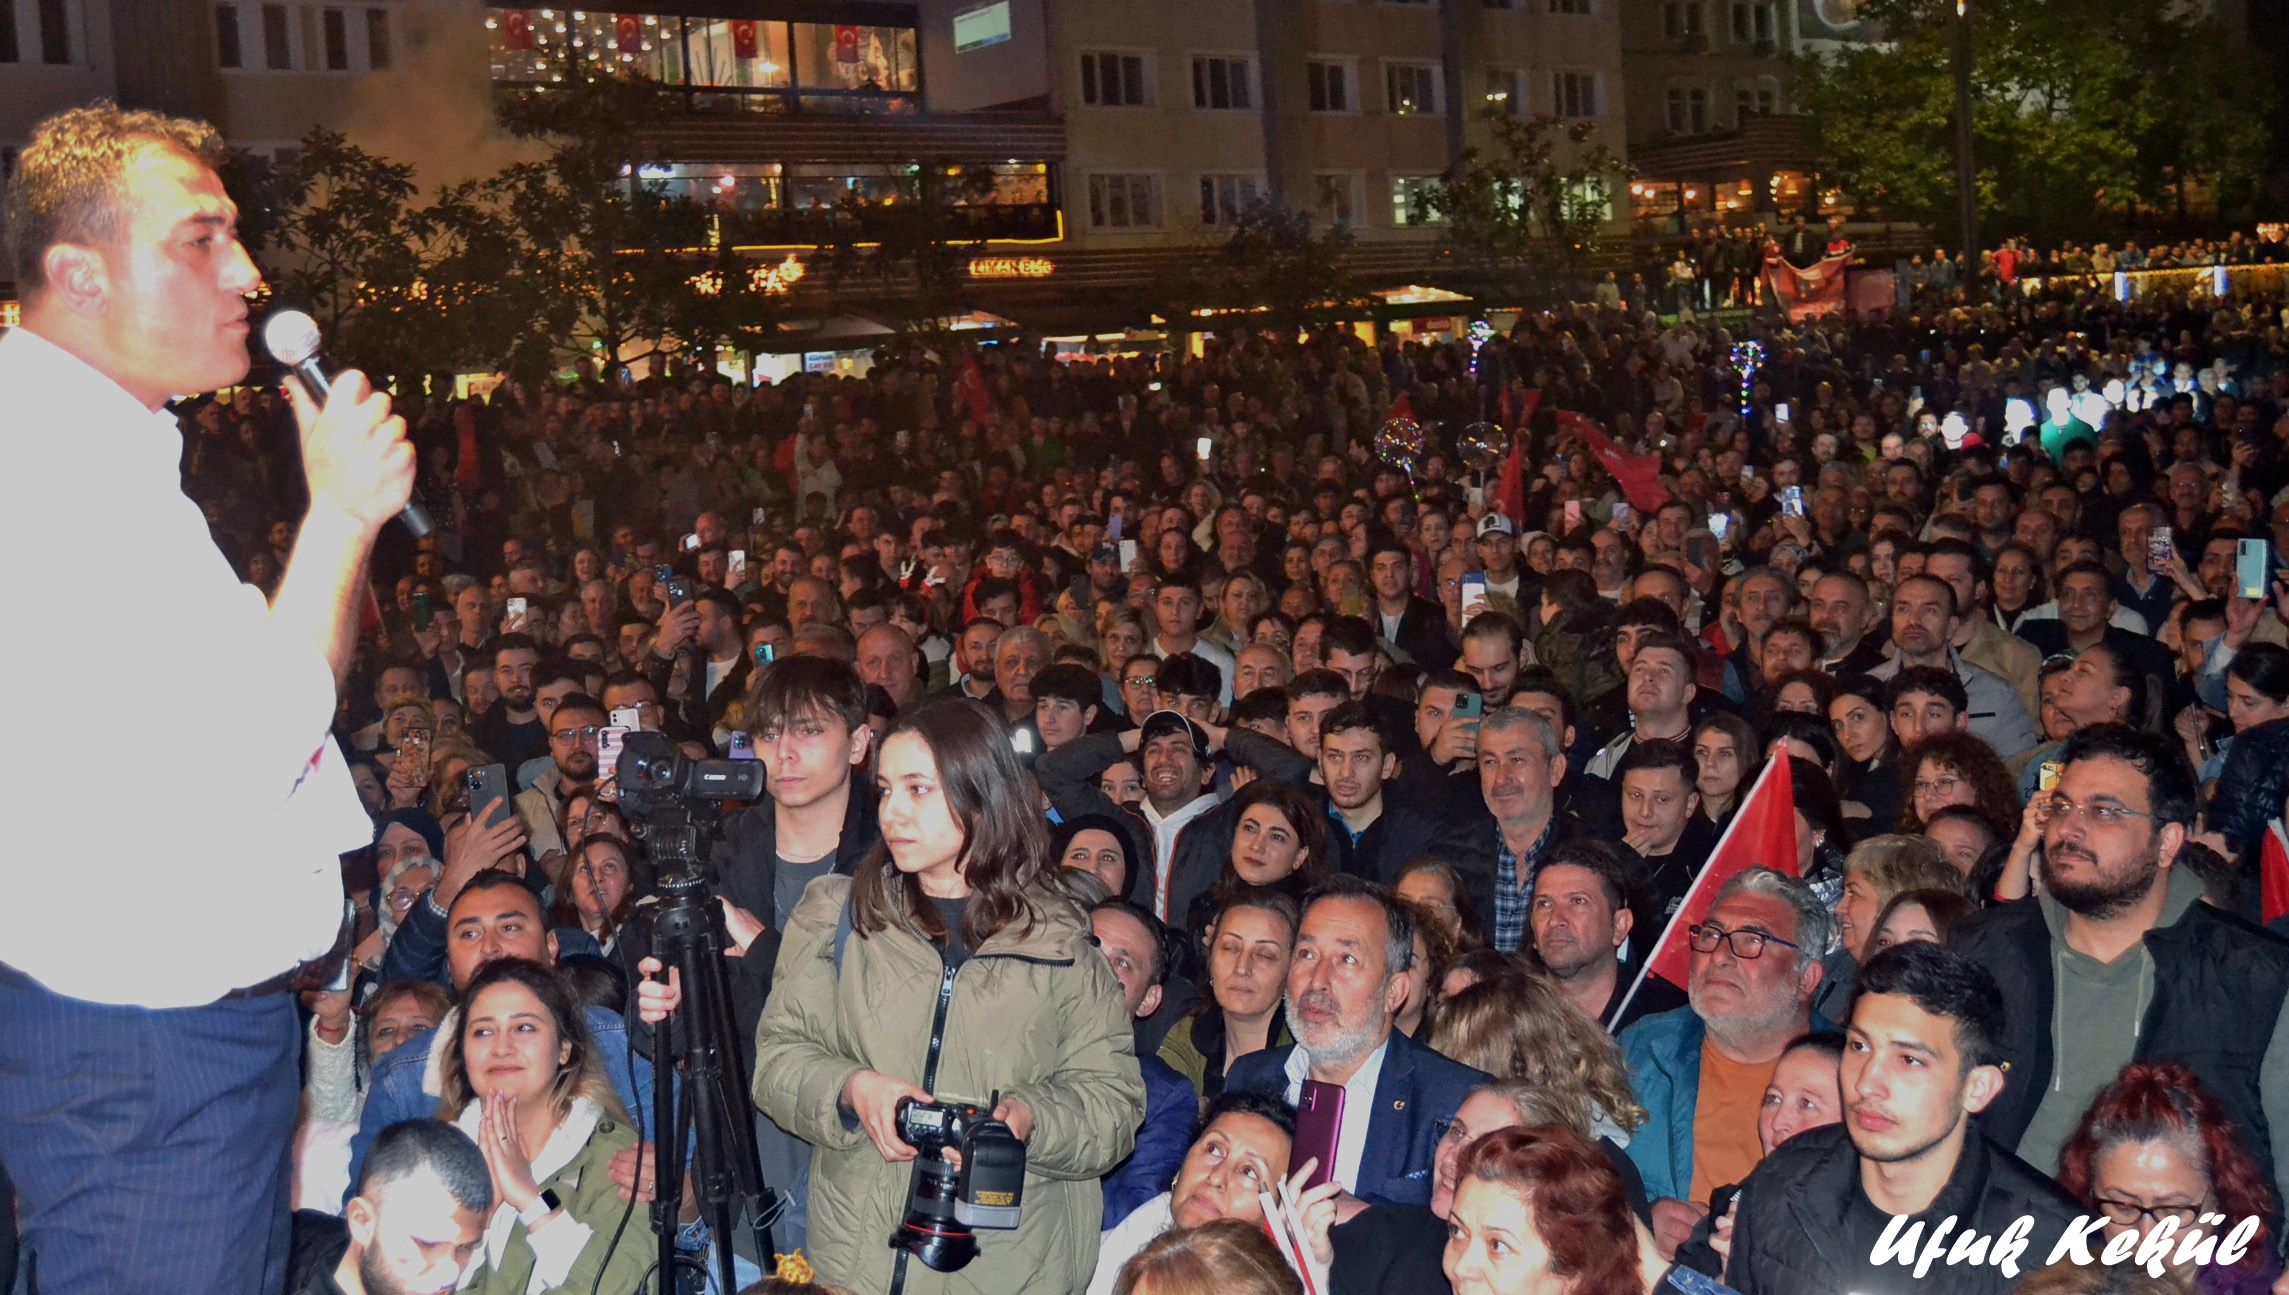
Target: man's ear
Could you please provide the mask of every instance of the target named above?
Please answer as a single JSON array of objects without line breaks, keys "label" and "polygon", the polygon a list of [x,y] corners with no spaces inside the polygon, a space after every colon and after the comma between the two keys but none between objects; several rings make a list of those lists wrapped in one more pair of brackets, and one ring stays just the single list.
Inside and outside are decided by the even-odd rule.
[{"label": "man's ear", "polygon": [[850,735],[851,741],[849,763],[854,767],[862,766],[866,762],[872,741],[873,731],[869,725],[863,722],[852,730]]},{"label": "man's ear", "polygon": [[1624,944],[1634,929],[1635,919],[1634,911],[1625,905],[1614,913],[1614,926],[1615,930],[1614,947],[1619,948]]},{"label": "man's ear", "polygon": [[83,244],[59,242],[50,246],[42,256],[42,268],[46,283],[41,296],[53,298],[74,314],[87,318],[98,318],[108,312],[110,277],[109,267],[99,249]]},{"label": "man's ear", "polygon": [[1383,781],[1390,781],[1396,777],[1399,765],[1398,757],[1394,754],[1386,753],[1383,759],[1381,771],[1381,777]]},{"label": "man's ear", "polygon": [[2003,1090],[2007,1081],[2004,1069],[1996,1064],[1973,1067],[1965,1079],[1962,1101],[1963,1110],[1971,1114],[1981,1113]]},{"label": "man's ear", "polygon": [[559,941],[555,930],[552,926],[547,935],[545,941],[545,946],[548,962],[553,966],[559,959]]},{"label": "man's ear", "polygon": [[1135,1014],[1138,1019],[1149,1017],[1158,1010],[1164,999],[1164,987],[1156,984],[1150,987],[1140,1002],[1138,1010]]},{"label": "man's ear", "polygon": [[344,1219],[348,1227],[351,1242],[362,1247],[370,1247],[374,1242],[378,1228],[378,1208],[370,1199],[360,1195],[352,1198],[344,1209]]},{"label": "man's ear", "polygon": [[1084,708],[1082,717],[1084,730],[1094,723],[1098,717],[1100,709],[1097,705],[1091,705]]},{"label": "man's ear", "polygon": [[1967,712],[1959,712],[1955,715],[1953,727],[1958,731],[1967,731],[1969,727],[1969,716]]}]

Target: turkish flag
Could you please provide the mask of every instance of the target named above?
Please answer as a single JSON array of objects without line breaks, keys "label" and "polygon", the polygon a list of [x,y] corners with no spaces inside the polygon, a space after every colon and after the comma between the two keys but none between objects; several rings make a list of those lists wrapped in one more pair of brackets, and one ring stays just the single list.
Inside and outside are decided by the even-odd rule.
[{"label": "turkish flag", "polygon": [[862,60],[861,50],[862,26],[850,24],[838,24],[834,26],[833,45],[833,61],[852,65]]},{"label": "turkish flag", "polygon": [[616,48],[625,53],[640,52],[642,43],[641,23],[638,16],[630,14],[614,14],[614,31]]},{"label": "turkish flag", "polygon": [[1669,492],[1660,480],[1660,456],[1656,454],[1631,454],[1621,449],[1595,422],[1584,415],[1570,411],[1559,411],[1556,415],[1561,431],[1571,430],[1579,434],[1602,466],[1614,477],[1633,508],[1649,517],[1669,500]]},{"label": "turkish flag", "polygon": [[506,49],[514,51],[528,51],[534,48],[530,11],[523,9],[510,9],[503,12],[502,24],[503,40]]},{"label": "turkish flag", "polygon": [[759,52],[758,29],[755,20],[733,20],[730,27],[735,57],[744,60],[757,59]]},{"label": "turkish flag", "polygon": [[[1690,927],[1704,920],[1718,891],[1732,877],[1752,866],[1766,866],[1792,876],[1799,874],[1791,772],[1785,749],[1777,747],[1697,877],[1693,882],[1614,1016],[1617,1020],[1648,974],[1657,975],[1681,988],[1689,988],[1691,970]],[[1808,955],[1818,957],[1824,950],[1811,950]]]},{"label": "turkish flag", "polygon": [[2277,818],[2268,823],[2262,843],[2260,866],[2262,921],[2269,923],[2275,919],[2289,913],[2289,839],[2281,819]]},{"label": "turkish flag", "polygon": [[968,418],[983,423],[994,409],[985,378],[978,364],[973,360],[965,365],[956,382],[954,393],[957,405],[967,412]]}]

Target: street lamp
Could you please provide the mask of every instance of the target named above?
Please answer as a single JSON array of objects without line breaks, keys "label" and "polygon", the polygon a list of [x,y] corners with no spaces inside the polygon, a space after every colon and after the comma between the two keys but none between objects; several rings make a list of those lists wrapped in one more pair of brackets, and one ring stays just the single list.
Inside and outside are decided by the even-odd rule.
[{"label": "street lamp", "polygon": [[1954,0],[1954,16],[1951,32],[1951,64],[1955,93],[1955,144],[1961,251],[1960,276],[1974,276],[1978,264],[1977,209],[1972,125],[1971,36],[1966,0]]}]

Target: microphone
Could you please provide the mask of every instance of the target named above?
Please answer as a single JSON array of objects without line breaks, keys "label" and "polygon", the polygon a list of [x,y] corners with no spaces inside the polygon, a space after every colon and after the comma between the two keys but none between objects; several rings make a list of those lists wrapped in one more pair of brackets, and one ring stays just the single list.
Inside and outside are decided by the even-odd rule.
[{"label": "microphone", "polygon": [[[287,366],[303,383],[318,401],[323,402],[330,395],[331,381],[318,359],[322,339],[316,322],[306,313],[293,310],[281,310],[271,313],[264,323],[263,338],[266,349],[280,363]],[[424,537],[434,531],[434,524],[419,503],[409,500],[398,518],[416,539]]]}]

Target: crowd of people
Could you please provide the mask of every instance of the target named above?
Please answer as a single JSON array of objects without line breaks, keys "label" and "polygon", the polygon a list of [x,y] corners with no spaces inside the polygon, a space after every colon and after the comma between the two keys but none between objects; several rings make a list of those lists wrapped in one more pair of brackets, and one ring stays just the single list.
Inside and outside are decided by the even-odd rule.
[{"label": "crowd of people", "polygon": [[[384,554],[337,728],[377,827],[343,872],[360,911],[357,987],[312,1000],[297,1201],[358,1220],[396,1128],[440,1117],[477,1136],[497,1186],[476,1270],[532,1272],[530,1288],[631,1290],[653,1255],[614,1223],[640,1194],[649,1074],[628,1045],[679,1000],[647,958],[653,863],[600,755],[630,727],[667,733],[691,759],[760,759],[768,794],[727,814],[712,859],[767,1176],[791,1198],[778,1237],[841,1289],[1424,1292],[1649,1291],[1677,1263],[1751,1294],[2014,1287],[1999,1260],[1931,1270],[1877,1261],[1893,1215],[1993,1236],[2030,1217],[2019,1268],[2038,1269],[2079,1215],[2104,1216],[2086,1250],[2164,1222],[2239,1241],[2161,1265],[2168,1290],[2261,1291],[2280,1278],[2280,1167],[2289,1151],[2289,948],[2262,926],[2261,854],[2289,787],[2289,592],[2270,557],[2289,543],[2289,369],[2274,303],[2119,304],[2097,295],[1771,333],[1752,373],[1727,334],[1594,307],[1532,316],[1476,347],[1219,335],[1199,352],[1064,360],[1026,346],[885,349],[869,374],[745,390],[700,375],[494,394],[422,410],[414,433],[440,534]],[[989,1106],[1028,1146],[1024,1217],[957,1280],[891,1248],[912,1172],[898,1104],[935,1097]],[[186,486],[257,584],[292,540],[257,467],[268,400],[258,391],[186,413]],[[1638,975],[1768,760],[1789,764],[1799,848],[1725,881],[1689,932],[1689,984]],[[2008,402],[2088,395],[2160,358],[2204,377],[2065,429],[2006,430]],[[1658,466],[1658,498],[1631,495],[1562,410],[1583,414]],[[536,1185],[569,1171],[585,1186],[556,1233],[519,1231]],[[1523,409],[1512,468],[1458,451],[1465,426]],[[1376,434],[1399,396],[1433,433],[1414,456]],[[469,770],[503,765],[514,813],[471,803]],[[1287,1182],[1298,1243],[1285,1259],[1263,1229]],[[2272,541],[2250,597],[2245,541]],[[545,1022],[514,1046],[487,1025]]]}]

